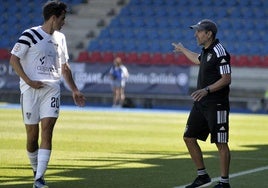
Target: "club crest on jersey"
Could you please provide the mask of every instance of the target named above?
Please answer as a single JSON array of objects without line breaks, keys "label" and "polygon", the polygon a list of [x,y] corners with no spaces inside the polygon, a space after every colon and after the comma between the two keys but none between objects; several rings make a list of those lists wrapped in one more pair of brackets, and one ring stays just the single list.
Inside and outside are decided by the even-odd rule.
[{"label": "club crest on jersey", "polygon": [[211,57],[212,59],[212,54],[209,53],[207,56],[207,62],[210,61]]},{"label": "club crest on jersey", "polygon": [[28,120],[29,119],[31,118],[31,113],[30,112],[26,112],[26,116]]}]

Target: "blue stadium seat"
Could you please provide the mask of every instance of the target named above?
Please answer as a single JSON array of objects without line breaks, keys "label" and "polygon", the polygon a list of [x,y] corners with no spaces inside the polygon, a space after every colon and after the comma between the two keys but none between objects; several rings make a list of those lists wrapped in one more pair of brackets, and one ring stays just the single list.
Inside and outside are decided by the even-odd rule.
[{"label": "blue stadium seat", "polygon": [[150,47],[149,52],[157,53],[155,52],[161,52],[161,45],[159,40],[150,40],[149,47]]},{"label": "blue stadium seat", "polygon": [[[219,29],[218,36],[221,41],[232,54],[263,54],[266,49],[263,44],[268,42],[265,31],[268,29],[268,23],[266,19],[268,15],[265,7],[268,7],[268,1],[260,0],[253,1],[249,0],[242,0],[232,1],[228,0],[216,1],[212,0],[204,1],[198,0],[194,1],[182,0],[130,0],[129,4],[122,8],[120,12],[111,22],[106,29],[109,31],[102,31],[96,40],[101,41],[107,37],[111,41],[121,40],[121,43],[112,43],[112,49],[116,51],[123,49],[126,52],[133,52],[140,53],[145,52],[154,53],[158,52],[165,53],[169,53],[173,51],[172,42],[181,42],[187,47],[194,51],[199,51],[202,49],[196,43],[193,30],[188,29],[190,25],[194,24],[203,18],[210,18],[216,21]],[[102,50],[108,49],[99,41],[98,48]],[[255,45],[254,49],[249,47],[249,45]],[[92,43],[92,49],[95,43]]]},{"label": "blue stadium seat", "polygon": [[198,7],[192,6],[194,7],[190,7],[189,11],[190,11],[193,18],[195,18],[199,19],[204,17],[204,14],[202,10],[199,10],[202,8]]},{"label": "blue stadium seat", "polygon": [[226,18],[222,19],[221,20],[217,22],[217,27],[218,25],[219,30],[221,30],[221,32],[229,31],[230,29],[231,27],[232,29],[232,25],[228,18],[224,19]]},{"label": "blue stadium seat", "polygon": [[171,32],[169,28],[162,28],[158,29],[158,34],[159,40],[169,40],[173,38]]},{"label": "blue stadium seat", "polygon": [[175,6],[177,5],[181,7],[184,7],[188,5],[189,7],[189,1],[187,0],[182,0],[178,1],[174,0],[170,0],[170,2],[168,1],[171,6],[172,6],[176,5]]},{"label": "blue stadium seat", "polygon": [[252,10],[251,11],[251,6],[250,8],[248,7],[242,7],[240,10],[242,18],[245,19],[251,19],[252,18],[254,14]]},{"label": "blue stadium seat", "polygon": [[248,35],[246,31],[247,30],[236,30],[238,31],[234,32],[235,36],[235,40],[240,42],[241,41],[242,42],[247,41],[249,36]]},{"label": "blue stadium seat", "polygon": [[133,17],[131,20],[132,26],[136,28],[141,28],[145,26],[144,18],[140,17]]},{"label": "blue stadium seat", "polygon": [[163,17],[165,18],[157,18],[156,21],[157,26],[160,30],[162,28],[166,28],[170,27],[170,25],[168,21],[167,22],[167,17]]},{"label": "blue stadium seat", "polygon": [[10,47],[10,40],[6,37],[1,37],[0,35],[0,48],[6,48]]},{"label": "blue stadium seat", "polygon": [[142,1],[142,5],[146,5],[149,6],[153,5],[154,1],[155,0],[145,0],[147,1],[142,0],[141,3]]},{"label": "blue stadium seat", "polygon": [[156,0],[152,1],[153,5],[156,6],[162,6],[166,4],[166,1],[160,0]]},{"label": "blue stadium seat", "polygon": [[[266,15],[265,11],[260,11],[260,8],[258,8],[254,7],[251,11],[253,11],[253,14],[254,18],[259,19],[265,19]],[[268,7],[268,4],[267,5]]]},{"label": "blue stadium seat", "polygon": [[154,6],[153,9],[155,18],[156,17],[162,18],[167,16],[168,14],[167,10],[167,6]]},{"label": "blue stadium seat", "polygon": [[242,15],[241,14],[240,9],[238,9],[233,5],[234,6],[228,5],[229,8],[229,6],[232,7],[228,9],[228,13],[229,17],[234,18],[234,19],[241,18]]},{"label": "blue stadium seat", "polygon": [[213,1],[214,8],[215,7],[221,7],[223,10],[224,8],[226,4],[225,5],[225,0],[220,0],[222,1]]},{"label": "blue stadium seat", "polygon": [[214,20],[216,16],[216,14],[214,10],[212,9],[214,8],[210,8],[210,9],[208,12],[209,7],[204,7],[200,10],[202,10],[202,17],[205,18]]},{"label": "blue stadium seat", "polygon": [[263,1],[250,1],[250,5],[254,7],[259,7],[263,6],[263,4],[265,0],[261,0]]},{"label": "blue stadium seat", "polygon": [[127,5],[132,6],[138,6],[143,4],[143,0],[130,0],[129,4]]},{"label": "blue stadium seat", "polygon": [[[122,27],[121,21],[120,18],[113,18],[110,23],[109,27]],[[126,17],[126,15],[122,15],[122,17]]]},{"label": "blue stadium seat", "polygon": [[149,52],[150,50],[149,41],[147,40],[137,40],[136,43],[136,51],[140,53],[143,52]]},{"label": "blue stadium seat", "polygon": [[90,41],[90,42],[88,46],[88,51],[92,52],[90,51],[96,51],[100,50],[99,41],[100,40],[94,40]]},{"label": "blue stadium seat", "polygon": [[123,28],[121,32],[122,32],[122,34],[123,38],[127,39],[131,39],[136,37],[135,34],[135,32],[133,28]]},{"label": "blue stadium seat", "polygon": [[149,28],[153,28],[157,27],[157,23],[155,19],[156,18],[150,17],[145,17],[144,20],[144,27]]},{"label": "blue stadium seat", "polygon": [[180,11],[178,11],[178,7],[171,6],[167,6],[166,8],[167,18],[170,17],[178,17],[180,15]]},{"label": "blue stadium seat", "polygon": [[[236,1],[224,0],[226,6],[229,7],[236,7],[238,4],[238,2]],[[244,0],[242,0],[242,1],[243,1]]]},{"label": "blue stadium seat", "polygon": [[119,18],[120,26],[121,27],[136,27],[136,26],[132,24],[132,22],[131,17],[121,17]]},{"label": "blue stadium seat", "polygon": [[174,48],[173,49],[172,42],[176,42],[178,41],[167,40],[163,40],[165,41],[161,41],[160,45],[161,49],[161,52],[164,53],[172,53]]},{"label": "blue stadium seat", "polygon": [[[175,43],[175,41],[179,41],[177,42],[181,41],[182,42],[184,38],[183,39],[184,32],[182,32],[178,29],[172,29],[174,30],[170,30],[170,33],[172,37],[171,39],[173,39]],[[189,29],[188,32],[190,32]]]},{"label": "blue stadium seat", "polygon": [[113,44],[112,40],[108,40],[104,39],[103,40],[99,40],[99,47],[100,51],[111,51],[112,49]]},{"label": "blue stadium seat", "polygon": [[245,7],[250,5],[251,4],[251,0],[241,0],[237,2],[240,7]]},{"label": "blue stadium seat", "polygon": [[105,29],[101,30],[101,31],[99,35],[100,38],[110,38],[111,37],[110,32],[110,30],[108,29]]},{"label": "blue stadium seat", "polygon": [[125,48],[123,41],[124,40],[119,40],[121,39],[117,40],[112,40],[111,42],[112,46],[110,50],[110,51],[119,52],[124,51],[124,46]]},{"label": "blue stadium seat", "polygon": [[158,39],[159,41],[159,37],[158,32],[156,29],[147,29],[146,31],[146,35],[147,39],[151,40]]},{"label": "blue stadium seat", "polygon": [[143,29],[136,29],[135,32],[136,39],[143,40],[145,40],[147,38],[146,31]]},{"label": "blue stadium seat", "polygon": [[131,13],[127,7],[124,7],[120,10],[119,15],[120,16],[131,16]]},{"label": "blue stadium seat", "polygon": [[113,39],[122,39],[123,38],[122,31],[120,28],[111,28],[110,30],[109,28],[110,37]]},{"label": "blue stadium seat", "polygon": [[169,17],[167,21],[170,27],[173,28],[179,28],[181,26],[180,21],[181,20],[177,20],[179,19],[173,17]]},{"label": "blue stadium seat", "polygon": [[129,40],[125,40],[123,41],[124,45],[124,50],[123,51],[130,53],[128,52],[133,52],[137,51],[136,43],[136,39],[127,39]]},{"label": "blue stadium seat", "polygon": [[143,11],[142,13],[141,7],[137,6],[133,6],[129,7],[128,11],[129,9],[129,14],[132,16],[136,17],[143,16]]},{"label": "blue stadium seat", "polygon": [[138,8],[140,9],[142,14],[139,16],[142,16],[146,18],[147,17],[151,17],[155,15],[153,14],[155,14],[153,9],[152,6],[142,6]]}]

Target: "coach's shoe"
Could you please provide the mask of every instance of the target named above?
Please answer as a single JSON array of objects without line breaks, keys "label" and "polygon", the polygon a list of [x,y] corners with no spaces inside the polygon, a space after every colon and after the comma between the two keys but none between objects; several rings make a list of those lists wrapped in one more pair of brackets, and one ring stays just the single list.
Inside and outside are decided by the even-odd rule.
[{"label": "coach's shoe", "polygon": [[219,182],[218,184],[213,187],[216,188],[231,188],[230,184],[229,183],[225,183]]},{"label": "coach's shoe", "polygon": [[211,183],[211,177],[210,179],[209,175],[201,175],[203,176],[198,176],[194,181],[193,183],[185,187],[186,188],[201,188],[206,187],[210,185],[211,185],[212,181]]},{"label": "coach's shoe", "polygon": [[40,179],[35,180],[33,187],[34,188],[49,188],[45,183],[44,179],[42,178],[38,178]]}]

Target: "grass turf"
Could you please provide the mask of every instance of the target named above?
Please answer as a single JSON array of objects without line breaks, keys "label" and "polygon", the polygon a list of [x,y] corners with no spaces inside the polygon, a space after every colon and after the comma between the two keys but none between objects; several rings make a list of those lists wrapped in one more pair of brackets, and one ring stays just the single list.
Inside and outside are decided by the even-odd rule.
[{"label": "grass turf", "polygon": [[[182,137],[188,113],[173,112],[133,111],[100,111],[62,110],[54,131],[52,155],[46,175],[46,179],[50,187],[57,188],[129,188],[170,188],[190,183],[196,176],[195,168],[189,156],[183,141]],[[0,187],[15,188],[31,187],[33,180],[32,173],[25,151],[25,130],[21,117],[20,109],[0,109]],[[268,164],[268,141],[267,137],[268,127],[268,115],[230,114],[230,148],[232,152],[232,157],[230,173],[236,173],[265,166]],[[238,188],[267,187],[266,178],[268,174],[268,169],[257,172],[239,176],[231,179],[232,186]],[[219,170],[218,156],[215,146],[210,144],[209,141],[200,143],[203,150],[206,165],[211,177],[219,177]]]}]

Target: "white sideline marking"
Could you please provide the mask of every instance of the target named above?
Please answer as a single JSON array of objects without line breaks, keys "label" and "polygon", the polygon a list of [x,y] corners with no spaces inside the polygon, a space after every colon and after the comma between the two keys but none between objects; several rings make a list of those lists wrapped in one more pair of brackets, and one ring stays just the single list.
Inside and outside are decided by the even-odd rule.
[{"label": "white sideline marking", "polygon": [[[240,172],[232,174],[229,175],[229,178],[232,178],[245,175],[254,173],[266,170],[268,170],[268,166],[266,166],[262,167],[253,169]],[[217,178],[212,178],[211,181],[214,182],[219,181],[220,179],[220,177],[215,177]],[[183,185],[175,187],[173,188],[185,188],[185,186],[189,185],[187,184],[185,185]]]}]

